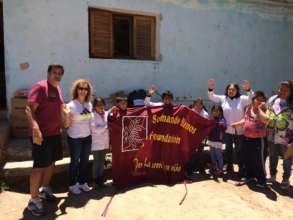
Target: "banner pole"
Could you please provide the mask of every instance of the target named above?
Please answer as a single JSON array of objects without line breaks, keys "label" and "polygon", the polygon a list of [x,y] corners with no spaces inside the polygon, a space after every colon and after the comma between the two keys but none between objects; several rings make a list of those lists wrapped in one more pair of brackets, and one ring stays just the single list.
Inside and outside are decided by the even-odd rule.
[{"label": "banner pole", "polygon": [[187,186],[187,182],[185,179],[183,183],[184,183],[185,191],[185,193],[183,197],[179,203],[179,205],[182,205],[187,196],[188,192]]},{"label": "banner pole", "polygon": [[101,215],[102,217],[106,217],[107,215],[108,210],[114,197],[116,192],[114,192],[114,193],[110,198],[110,199],[107,204],[102,214]]}]

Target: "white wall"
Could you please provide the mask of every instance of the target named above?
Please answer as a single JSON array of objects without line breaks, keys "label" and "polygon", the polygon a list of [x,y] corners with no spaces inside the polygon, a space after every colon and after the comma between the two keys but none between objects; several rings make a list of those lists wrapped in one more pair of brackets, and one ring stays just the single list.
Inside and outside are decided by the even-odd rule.
[{"label": "white wall", "polygon": [[[4,7],[5,57],[7,88],[7,98],[10,99],[16,89],[30,87],[32,83],[45,78],[48,64],[53,63],[62,63],[65,68],[65,76],[61,83],[65,98],[69,99],[69,91],[72,81],[78,78],[87,78],[95,85],[97,96],[107,96],[116,90],[125,89],[145,88],[151,83],[158,85],[159,90],[171,89],[181,100],[199,96],[206,97],[206,81],[210,78],[215,78],[218,82],[218,91],[222,92],[226,84],[230,81],[235,81],[239,82],[243,79],[249,79],[255,88],[264,90],[270,94],[280,79],[293,79],[293,11],[287,8],[271,6],[260,4],[245,4],[235,0],[220,1],[196,0],[191,1],[181,0],[87,0],[5,0]],[[88,13],[87,9],[89,5],[161,13],[162,17],[160,32],[160,52],[162,56],[162,61],[144,61],[105,59],[89,59],[88,50]],[[21,70],[20,64],[25,62],[29,63],[29,69]]]}]

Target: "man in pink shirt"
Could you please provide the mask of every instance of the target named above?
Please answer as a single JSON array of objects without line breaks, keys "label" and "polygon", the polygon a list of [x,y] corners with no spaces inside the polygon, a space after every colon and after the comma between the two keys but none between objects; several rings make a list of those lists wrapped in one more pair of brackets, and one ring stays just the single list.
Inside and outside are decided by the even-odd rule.
[{"label": "man in pink shirt", "polygon": [[30,132],[32,144],[32,149],[33,167],[30,178],[30,188],[31,198],[27,207],[30,212],[35,216],[41,216],[45,214],[42,199],[49,201],[53,201],[57,198],[53,194],[49,186],[51,178],[53,174],[55,165],[55,161],[62,159],[63,156],[62,151],[61,137],[62,115],[62,110],[68,118],[70,114],[64,106],[63,100],[59,83],[61,80],[64,73],[63,65],[49,65],[47,73],[47,80],[43,80],[36,83],[30,89],[28,97],[28,105],[26,111],[30,126]]}]

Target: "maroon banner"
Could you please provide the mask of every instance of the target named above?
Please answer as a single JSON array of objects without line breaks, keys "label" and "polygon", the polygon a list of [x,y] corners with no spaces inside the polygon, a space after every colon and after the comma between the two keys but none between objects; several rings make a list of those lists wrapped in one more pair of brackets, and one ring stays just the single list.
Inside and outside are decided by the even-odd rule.
[{"label": "maroon banner", "polygon": [[185,166],[189,159],[192,152],[195,152],[197,147],[208,134],[214,125],[214,121],[205,119],[190,109],[182,105],[175,106],[149,107],[135,108],[129,109],[125,112],[114,109],[110,114],[109,119],[110,135],[112,150],[112,173],[115,186],[119,188],[143,183],[168,184],[173,184],[183,180],[185,176]]}]

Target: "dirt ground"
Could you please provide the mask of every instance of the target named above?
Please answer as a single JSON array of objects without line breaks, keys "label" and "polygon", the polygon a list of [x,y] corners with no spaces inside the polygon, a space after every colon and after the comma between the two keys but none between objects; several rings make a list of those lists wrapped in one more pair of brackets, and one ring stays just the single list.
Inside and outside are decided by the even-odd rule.
[{"label": "dirt ground", "polygon": [[[42,218],[34,218],[25,208],[29,199],[28,188],[28,179],[16,179],[12,182],[7,183],[10,189],[0,194],[0,219],[4,220],[29,219],[84,219],[88,220],[95,219],[120,219],[118,220],[147,219],[153,220],[156,219],[199,219],[203,220],[208,219],[223,219],[227,220],[232,219],[282,219],[286,220],[293,219],[293,186],[285,191],[281,189],[279,184],[270,185],[267,189],[263,189],[257,188],[254,184],[238,186],[232,177],[228,179],[214,179],[208,176],[195,176],[194,181],[190,184],[186,184],[188,193],[182,205],[178,205],[186,192],[184,184],[178,184],[173,186],[157,185],[145,185],[127,189],[123,191],[116,192],[114,197],[108,209],[106,217],[101,216],[110,199],[114,194],[115,190],[112,186],[107,187],[102,190],[96,190],[76,196],[68,195],[67,188],[64,183],[67,177],[63,174],[55,177],[52,184],[58,198],[58,201],[54,203],[44,203],[47,210],[47,216]],[[278,176],[278,182],[282,178]],[[291,176],[291,184],[293,179]]]}]

